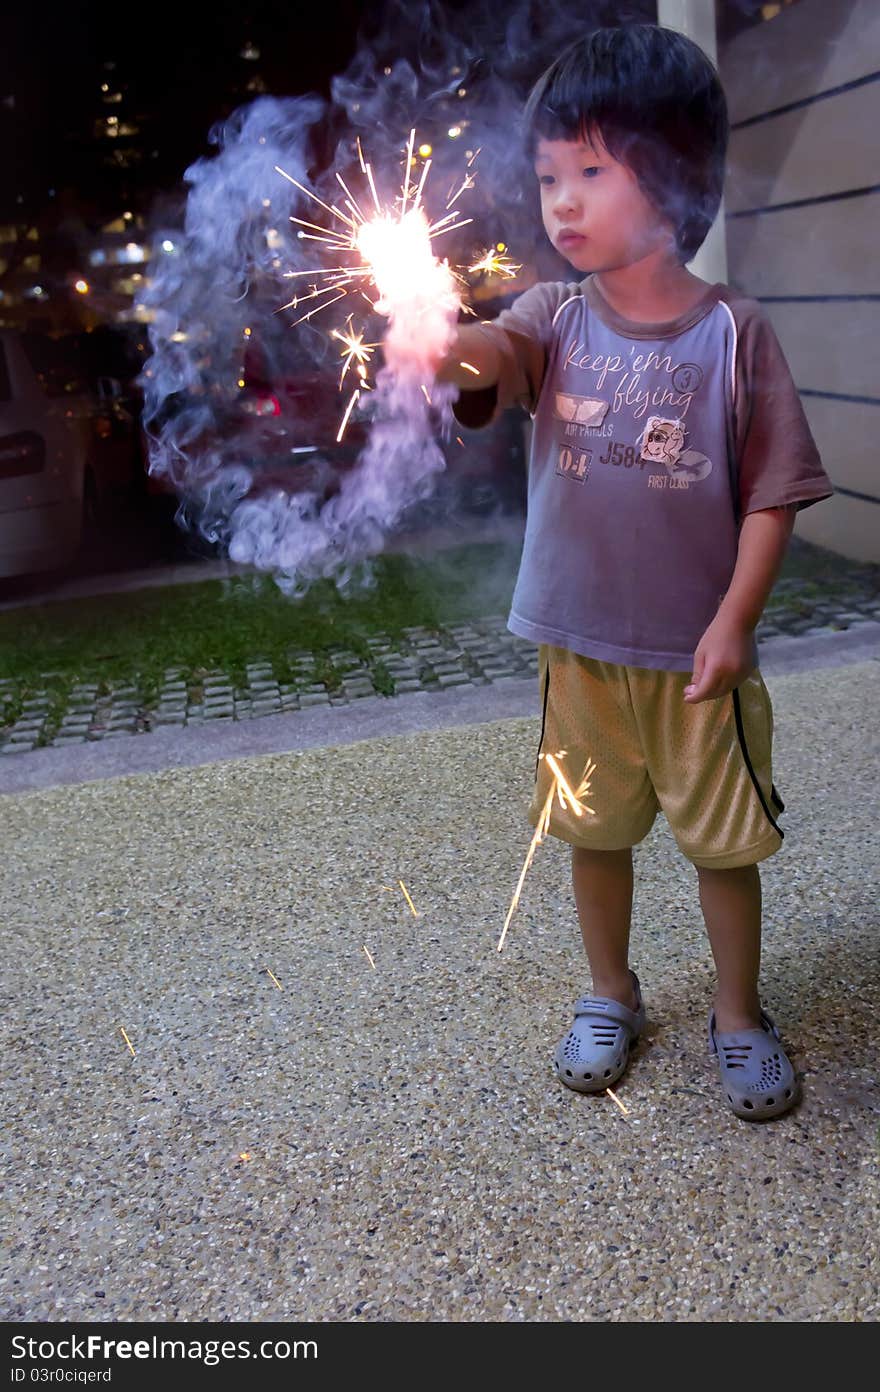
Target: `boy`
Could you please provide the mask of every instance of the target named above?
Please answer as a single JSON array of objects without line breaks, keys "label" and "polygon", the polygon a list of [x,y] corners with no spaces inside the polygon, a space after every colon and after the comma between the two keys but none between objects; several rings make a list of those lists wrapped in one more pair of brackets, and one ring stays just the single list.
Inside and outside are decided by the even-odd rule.
[{"label": "boy", "polygon": [[[632,854],[662,807],[681,850],[693,862],[718,978],[708,1040],[718,1058],[723,1092],[737,1117],[754,1120],[779,1116],[798,1101],[798,1081],[758,993],[761,917],[760,861],[775,853],[783,839],[775,818],[784,809],[771,780],[772,715],[753,636],[791,534],[795,511],[832,494],[777,339],[758,305],[723,284],[710,285],[686,270],[720,206],[728,128],[725,97],[712,64],[695,44],[676,32],[648,24],[600,30],[574,43],[537,82],[524,119],[548,238],[577,271],[577,283],[538,283],[492,323],[461,328],[437,375],[461,388],[455,414],[465,426],[481,427],[514,402],[527,406],[534,419],[526,533],[508,627],[538,644],[543,714],[539,754],[563,750],[566,775],[576,784],[589,757],[597,763],[590,799],[595,815],[577,817],[554,801],[549,832],[572,845],[573,892],[595,992],[576,1002],[574,1023],[557,1048],[555,1068],[562,1083],[580,1092],[601,1092],[621,1076],[646,1019],[638,980],[627,964],[633,887]],[[551,771],[539,756],[530,819],[535,826],[550,787]]]}]

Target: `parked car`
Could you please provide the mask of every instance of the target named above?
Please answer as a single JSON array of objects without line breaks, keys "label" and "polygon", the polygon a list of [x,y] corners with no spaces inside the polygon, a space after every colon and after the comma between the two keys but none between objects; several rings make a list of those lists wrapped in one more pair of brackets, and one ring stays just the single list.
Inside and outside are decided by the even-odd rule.
[{"label": "parked car", "polygon": [[62,567],[74,559],[84,534],[99,528],[113,499],[134,487],[142,471],[136,416],[122,399],[121,383],[110,375],[91,380],[78,335],[59,336],[2,329],[0,333],[0,577],[17,576]]},{"label": "parked car", "polygon": [[[176,482],[160,470],[149,476],[149,491],[186,494],[188,476],[200,482],[199,460],[213,456],[228,464],[243,463],[251,472],[250,498],[266,492],[313,492],[322,503],[338,492],[344,475],[356,466],[370,432],[368,417],[361,410],[368,400],[366,392],[350,415],[341,440],[336,437],[358,379],[350,372],[340,392],[337,362],[318,364],[298,351],[289,336],[281,351],[270,351],[253,336],[244,352],[240,380],[223,383],[221,373],[206,359],[200,383],[165,398],[156,420],[148,427],[156,434],[172,433],[177,423],[189,462]],[[412,520],[430,522],[458,511],[482,513],[523,510],[525,494],[525,457],[521,422],[509,415],[484,432],[459,431],[443,444],[448,466],[436,479],[434,494],[428,502],[412,505]]]}]

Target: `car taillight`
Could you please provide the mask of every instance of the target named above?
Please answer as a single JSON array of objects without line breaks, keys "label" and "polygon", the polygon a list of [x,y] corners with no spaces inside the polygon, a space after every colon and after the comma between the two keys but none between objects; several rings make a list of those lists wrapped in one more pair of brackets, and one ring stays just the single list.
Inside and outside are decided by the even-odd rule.
[{"label": "car taillight", "polygon": [[257,395],[249,397],[242,402],[242,408],[248,413],[262,417],[277,416],[281,414],[280,400],[272,394],[268,395]]},{"label": "car taillight", "polygon": [[45,439],[35,432],[27,431],[12,434],[0,438],[0,478],[12,478],[41,472],[45,467]]}]

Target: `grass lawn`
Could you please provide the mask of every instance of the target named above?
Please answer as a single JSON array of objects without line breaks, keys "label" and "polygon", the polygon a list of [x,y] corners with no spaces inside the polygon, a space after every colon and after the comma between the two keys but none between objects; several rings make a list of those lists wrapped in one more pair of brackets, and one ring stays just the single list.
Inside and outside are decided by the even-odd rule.
[{"label": "grass lawn", "polygon": [[296,680],[289,664],[298,651],[314,654],[318,678],[332,690],[340,681],[330,656],[333,650],[351,651],[369,662],[378,688],[393,693],[392,679],[372,656],[365,640],[380,633],[398,638],[406,627],[438,626],[506,612],[515,580],[520,547],[506,542],[456,547],[425,559],[406,555],[380,556],[375,563],[373,587],[339,592],[329,580],[315,583],[303,599],[288,599],[267,576],[247,576],[44,604],[0,613],[0,680],[11,682],[0,701],[0,726],[17,718],[22,702],[39,690],[48,692],[50,703],[62,707],[75,683],[97,684],[102,692],[124,684],[134,685],[145,702],[157,697],[166,669],[178,668],[184,679],[195,680],[208,671],[220,669],[244,686],[246,664],[260,658],[271,662],[280,683]]},{"label": "grass lawn", "polygon": [[[24,702],[39,692],[47,693],[51,717],[64,711],[72,685],[83,683],[98,685],[100,695],[129,684],[147,705],[157,698],[167,669],[176,669],[191,685],[211,670],[227,672],[235,685],[246,686],[246,664],[260,658],[272,663],[278,682],[296,682],[291,659],[304,652],[313,654],[316,678],[333,691],[342,679],[331,658],[334,651],[353,652],[369,665],[377,690],[393,694],[393,679],[367,646],[367,639],[380,634],[396,639],[409,627],[434,627],[507,612],[516,576],[520,547],[515,541],[463,545],[424,557],[402,554],[381,555],[374,563],[373,586],[339,592],[329,580],[315,583],[303,599],[288,599],[268,577],[253,575],[51,603],[0,612],[0,681],[7,682],[0,696],[0,728],[18,718]],[[782,609],[808,615],[816,602],[842,594],[853,585],[880,588],[880,566],[861,566],[795,538],[786,557],[780,581],[769,602],[767,616]]]}]

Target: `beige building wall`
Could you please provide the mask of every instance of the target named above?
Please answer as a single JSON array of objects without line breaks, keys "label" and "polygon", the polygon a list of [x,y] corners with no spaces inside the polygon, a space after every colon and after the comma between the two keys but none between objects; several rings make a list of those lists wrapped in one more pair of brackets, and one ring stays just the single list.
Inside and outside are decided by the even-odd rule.
[{"label": "beige building wall", "polygon": [[880,562],[880,124],[880,0],[798,0],[773,19],[746,30],[718,52],[718,63],[729,101],[732,130],[725,200],[729,282],[762,303],[781,340],[825,466],[836,488],[835,497],[799,514],[795,531],[805,539],[855,559]]}]

